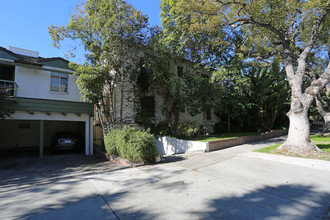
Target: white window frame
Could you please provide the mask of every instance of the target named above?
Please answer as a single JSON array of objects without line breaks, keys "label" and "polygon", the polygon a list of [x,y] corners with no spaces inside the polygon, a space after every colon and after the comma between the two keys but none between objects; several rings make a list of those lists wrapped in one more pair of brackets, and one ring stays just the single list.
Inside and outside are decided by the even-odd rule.
[{"label": "white window frame", "polygon": [[[65,73],[53,72],[51,72],[50,83],[50,92],[55,93],[68,94],[69,92],[69,74]],[[58,91],[53,91],[52,88],[52,78],[54,77],[58,77]],[[65,79],[67,80],[66,91],[67,92],[63,92],[59,91],[61,90],[61,79]]]}]

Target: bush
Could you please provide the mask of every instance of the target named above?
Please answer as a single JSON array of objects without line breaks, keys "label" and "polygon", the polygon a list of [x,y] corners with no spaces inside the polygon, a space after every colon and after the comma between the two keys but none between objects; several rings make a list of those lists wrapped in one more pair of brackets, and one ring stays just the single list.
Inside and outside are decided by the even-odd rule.
[{"label": "bush", "polygon": [[197,136],[199,130],[197,125],[196,122],[182,122],[184,123],[180,123],[177,127],[177,137],[187,139],[192,139],[192,138]]},{"label": "bush", "polygon": [[160,122],[153,127],[153,132],[155,135],[164,136],[170,136],[171,132],[169,127],[168,124],[164,121],[165,122]]},{"label": "bush", "polygon": [[155,158],[158,154],[156,149],[156,145],[154,140],[154,136],[147,131],[141,131],[131,127],[124,127],[122,130],[118,129],[113,129],[110,133],[106,134],[104,138],[105,148],[108,153],[111,154],[117,155],[123,158],[127,159],[132,162],[155,163]]}]

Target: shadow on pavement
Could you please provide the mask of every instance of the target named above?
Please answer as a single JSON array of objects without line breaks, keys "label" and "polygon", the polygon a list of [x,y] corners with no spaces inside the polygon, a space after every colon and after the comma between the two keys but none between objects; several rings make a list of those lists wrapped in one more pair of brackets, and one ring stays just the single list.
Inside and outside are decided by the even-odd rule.
[{"label": "shadow on pavement", "polygon": [[[295,219],[299,220],[322,219],[329,219],[330,215],[330,193],[318,192],[310,186],[300,185],[281,185],[274,187],[266,187],[249,193],[242,196],[225,197],[214,199],[207,203],[208,210],[214,210],[209,212],[191,212],[189,215],[199,216],[203,219]],[[277,191],[283,191],[288,192],[287,197],[277,196]]]},{"label": "shadow on pavement", "polygon": [[82,154],[76,154],[67,153],[63,154],[47,155],[43,160],[33,156],[27,155],[14,158],[1,159],[0,164],[0,192],[6,191],[11,189],[15,189],[15,187],[21,188],[25,185],[34,185],[66,178],[79,177],[77,176],[87,175],[121,169],[125,167],[105,161],[93,156],[86,156]]}]

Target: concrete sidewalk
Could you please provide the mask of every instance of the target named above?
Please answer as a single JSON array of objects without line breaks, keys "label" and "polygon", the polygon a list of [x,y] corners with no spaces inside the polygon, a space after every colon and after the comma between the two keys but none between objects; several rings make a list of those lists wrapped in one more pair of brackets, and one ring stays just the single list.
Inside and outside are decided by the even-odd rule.
[{"label": "concrete sidewalk", "polygon": [[0,193],[0,219],[144,219],[321,219],[328,216],[330,204],[330,162],[283,157],[274,157],[270,155],[251,152],[252,150],[278,142],[283,141],[283,137],[271,140],[238,146],[233,148],[207,153],[193,153],[175,156],[175,162],[108,172],[45,184],[23,189]]}]

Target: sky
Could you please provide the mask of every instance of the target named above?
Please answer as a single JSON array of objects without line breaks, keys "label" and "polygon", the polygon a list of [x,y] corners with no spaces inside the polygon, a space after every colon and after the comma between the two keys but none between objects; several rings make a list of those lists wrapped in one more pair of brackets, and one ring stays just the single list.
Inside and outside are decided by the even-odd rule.
[{"label": "sky", "polygon": [[[8,46],[12,46],[40,52],[38,56],[45,57],[62,57],[75,62],[83,62],[83,50],[78,50],[75,58],[66,57],[67,52],[73,49],[79,43],[72,41],[64,41],[60,49],[53,47],[51,38],[48,32],[48,27],[51,25],[61,26],[69,23],[71,15],[75,6],[83,4],[83,0],[0,0],[1,13],[0,14],[0,25],[1,29],[0,40],[0,46],[8,49]],[[152,25],[160,25],[160,10],[159,8],[160,0],[126,0],[131,4],[145,14],[149,16],[149,23]]]}]

